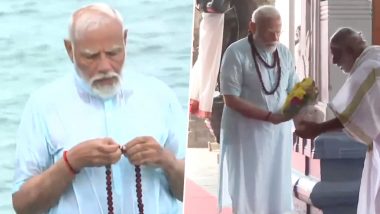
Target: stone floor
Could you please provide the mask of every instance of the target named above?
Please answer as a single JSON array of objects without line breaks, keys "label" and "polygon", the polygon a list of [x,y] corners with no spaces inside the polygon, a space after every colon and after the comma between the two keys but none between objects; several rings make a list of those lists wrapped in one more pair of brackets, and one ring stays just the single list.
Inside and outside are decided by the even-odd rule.
[{"label": "stone floor", "polygon": [[[189,124],[189,142],[186,157],[186,178],[192,181],[193,189],[195,183],[197,191],[203,189],[197,193],[193,191],[187,191],[185,186],[185,198],[186,196],[186,192],[191,192],[190,198],[185,199],[186,203],[190,201],[191,206],[197,206],[197,201],[204,202],[204,200],[209,201],[215,209],[211,212],[217,214],[216,199],[217,201],[218,175],[219,166],[218,164],[219,144],[210,144],[210,142],[215,142],[215,137],[212,135],[202,119],[191,117]],[[295,209],[294,214],[303,214],[307,212],[303,203],[295,199],[294,204]],[[185,214],[196,214],[196,212],[187,212],[185,204]],[[225,211],[221,214],[231,214],[230,210]]]},{"label": "stone floor", "polygon": [[217,195],[218,173],[217,154],[219,153],[216,151],[211,151],[207,148],[190,148],[187,150],[186,167],[186,177],[187,177],[216,197]]}]

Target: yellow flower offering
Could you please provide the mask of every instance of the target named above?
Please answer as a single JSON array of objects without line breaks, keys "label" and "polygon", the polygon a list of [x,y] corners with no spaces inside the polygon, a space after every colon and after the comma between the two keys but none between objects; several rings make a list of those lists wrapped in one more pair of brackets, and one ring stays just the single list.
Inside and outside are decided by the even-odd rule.
[{"label": "yellow flower offering", "polygon": [[318,90],[315,86],[315,82],[310,78],[305,78],[300,82],[295,85],[287,97],[285,102],[282,108],[282,113],[288,115],[293,116],[299,113],[300,110],[307,105],[313,102],[315,102],[318,94]]},{"label": "yellow flower offering", "polygon": [[301,87],[305,89],[308,89],[314,87],[315,85],[314,81],[310,78],[305,78],[300,84]]},{"label": "yellow flower offering", "polygon": [[300,99],[304,99],[303,98],[306,93],[306,91],[301,87],[297,88],[295,88],[292,95],[294,97],[296,97]]}]

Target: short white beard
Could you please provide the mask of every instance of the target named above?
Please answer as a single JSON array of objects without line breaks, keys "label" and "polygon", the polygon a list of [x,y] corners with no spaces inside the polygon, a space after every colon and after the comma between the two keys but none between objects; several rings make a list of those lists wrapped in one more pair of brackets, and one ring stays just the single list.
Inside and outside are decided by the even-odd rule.
[{"label": "short white beard", "polygon": [[[114,71],[108,71],[104,73],[99,73],[89,79],[85,78],[82,71],[76,66],[76,68],[77,72],[84,82],[88,85],[90,89],[93,94],[98,96],[103,99],[108,99],[113,97],[121,90],[122,82],[122,76]],[[94,85],[95,81],[100,80],[106,78],[111,78],[115,77],[118,79],[114,83],[110,85],[106,84],[104,85],[99,84],[95,84]]]},{"label": "short white beard", "polygon": [[[92,77],[88,82],[92,89],[93,93],[104,99],[108,99],[114,96],[120,91],[121,87],[121,76],[117,73],[113,71],[109,71],[105,73],[99,73]],[[98,84],[94,84],[95,81],[100,80],[106,78],[113,78],[115,77],[118,79],[111,85],[106,84],[104,85]]]},{"label": "short white beard", "polygon": [[261,49],[262,49],[267,52],[272,53],[276,50],[279,42],[273,42],[271,46],[269,46],[265,45],[265,44],[258,36],[254,35],[253,35],[255,40]]},{"label": "short white beard", "polygon": [[271,46],[267,47],[269,46],[266,46],[264,47],[265,51],[272,53],[277,49],[278,42],[277,42]]}]

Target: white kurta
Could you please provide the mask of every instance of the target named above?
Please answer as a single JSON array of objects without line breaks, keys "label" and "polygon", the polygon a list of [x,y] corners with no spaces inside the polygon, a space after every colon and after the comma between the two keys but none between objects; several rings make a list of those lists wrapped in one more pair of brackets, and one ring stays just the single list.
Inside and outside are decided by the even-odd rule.
[{"label": "white kurta", "polygon": [[[183,159],[185,154],[187,127],[187,118],[173,92],[161,82],[152,78],[140,75],[126,73],[124,79],[125,85],[120,93],[114,98],[104,102],[88,93],[82,82],[78,80],[77,75],[69,75],[40,89],[30,97],[25,109],[19,129],[19,136],[17,146],[14,192],[18,190],[28,179],[41,173],[62,158],[63,150],[68,150],[79,143],[91,139],[105,137],[111,137],[118,143],[122,145],[138,136],[152,136],[164,147],[172,151],[178,158]],[[57,205],[50,209],[48,213],[61,214],[106,214],[107,210],[105,167],[86,167],[75,178],[72,184],[59,200]],[[142,166],[142,181],[144,212],[151,214],[175,214],[182,213],[181,204],[173,197],[169,191],[168,181],[162,169]],[[113,200],[115,213],[126,214],[138,214],[136,194],[134,166],[130,164],[127,158],[122,157],[120,161],[112,165],[113,181]]]},{"label": "white kurta", "polygon": [[[230,206],[231,200],[233,209],[236,214],[282,214],[292,210],[291,158],[292,138],[292,122],[287,122],[276,125],[266,122],[247,118],[225,105],[222,118],[221,143],[220,179],[219,186],[219,206]],[[260,108],[274,112],[279,112],[286,99],[288,93],[298,80],[296,73],[292,55],[284,45],[280,44],[278,48],[281,65],[281,83],[274,95],[265,95],[261,87],[252,57],[248,39],[244,38],[234,43],[227,49],[223,58],[221,70],[221,91],[223,95],[235,95],[255,104]],[[272,69],[267,69],[259,62],[260,69],[266,89],[272,89],[277,81],[277,73]],[[272,55],[259,49],[260,54],[270,65],[273,61]]]},{"label": "white kurta", "polygon": [[372,150],[368,151],[366,155],[362,177],[359,196],[359,200],[357,214],[380,214],[380,109],[380,46],[370,46],[364,50],[355,62],[344,84],[330,104],[332,110],[344,126],[345,130],[357,140],[371,146]]}]

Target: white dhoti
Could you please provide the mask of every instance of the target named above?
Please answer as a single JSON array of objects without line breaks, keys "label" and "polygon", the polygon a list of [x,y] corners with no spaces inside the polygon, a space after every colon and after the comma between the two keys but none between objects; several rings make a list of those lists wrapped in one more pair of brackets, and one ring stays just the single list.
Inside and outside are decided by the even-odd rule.
[{"label": "white dhoti", "polygon": [[345,130],[354,138],[363,143],[369,145],[369,151],[367,152],[363,170],[359,196],[359,202],[357,212],[359,214],[380,214],[380,46],[372,46],[365,49],[355,62],[347,79],[342,87],[330,104],[332,110],[344,126]]},{"label": "white dhoti", "polygon": [[213,97],[215,90],[221,59],[223,33],[224,19],[224,14],[214,13],[202,13],[202,20],[200,24],[199,41],[199,54],[190,74],[190,112],[195,115],[202,118],[207,118],[211,116],[211,113],[213,101]]},{"label": "white dhoti", "polygon": [[359,196],[359,201],[357,211],[358,214],[376,214],[380,213],[380,153],[379,155],[380,147],[380,135],[374,142],[374,146],[372,151],[367,152],[364,165]]}]

